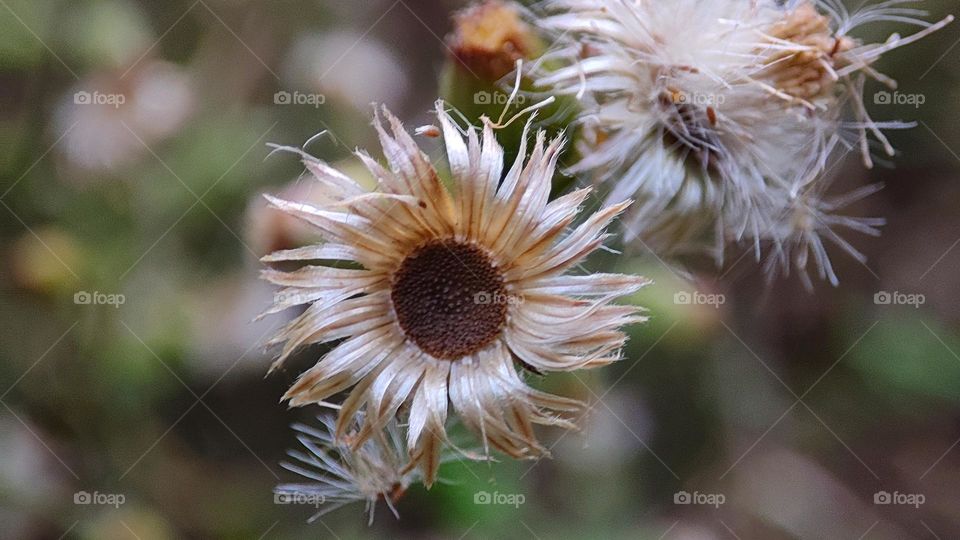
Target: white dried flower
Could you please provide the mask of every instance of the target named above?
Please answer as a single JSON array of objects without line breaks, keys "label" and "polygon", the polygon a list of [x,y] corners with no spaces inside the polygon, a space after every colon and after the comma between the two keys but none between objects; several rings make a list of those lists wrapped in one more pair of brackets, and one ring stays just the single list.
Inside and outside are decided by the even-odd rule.
[{"label": "white dried flower", "polygon": [[[288,455],[295,461],[280,463],[285,468],[314,482],[283,484],[274,489],[277,495],[290,501],[310,503],[317,507],[317,512],[309,519],[310,523],[336,509],[350,503],[364,501],[371,525],[377,503],[382,500],[395,516],[400,518],[395,505],[411,485],[422,481],[422,475],[410,460],[407,445],[396,421],[390,421],[383,430],[356,448],[352,448],[337,440],[335,420],[331,415],[318,416],[319,426],[296,424],[291,427],[298,432],[297,438],[305,450],[289,450]],[[456,460],[461,456],[449,449],[440,454],[440,463]],[[358,416],[350,427],[355,431],[362,423],[362,417]]]},{"label": "white dried flower", "polygon": [[[762,243],[782,253],[798,235],[811,238],[824,230],[823,211],[829,206],[813,200],[827,166],[843,148],[860,148],[866,166],[871,166],[869,134],[890,154],[894,152],[881,130],[908,127],[904,122],[876,122],[866,114],[862,94],[867,76],[892,85],[893,81],[874,70],[871,65],[884,53],[913,42],[951,22],[952,16],[932,26],[920,19],[925,12],[903,6],[907,0],[888,0],[851,14],[836,0],[673,0],[551,0],[538,24],[558,37],[558,48],[546,55],[536,71],[537,84],[549,92],[578,96],[584,101],[582,158],[571,170],[608,184],[610,201],[634,197],[639,201],[625,221],[629,240],[635,235],[661,249],[711,248],[719,264],[728,241],[753,243],[759,259]],[[885,43],[864,43],[850,34],[861,26],[882,21],[904,22],[924,28],[905,39],[894,33]],[[799,206],[820,209],[809,214],[815,224],[784,232],[783,217]],[[820,274],[835,282],[826,255],[815,257]],[[544,68],[559,58],[564,65],[557,70]]]},{"label": "white dried flower", "polygon": [[291,272],[270,269],[262,273],[267,280],[282,287],[271,313],[306,303],[309,307],[271,342],[285,344],[275,367],[302,345],[342,341],[299,378],[285,396],[293,406],[317,403],[349,388],[337,425],[340,436],[357,411],[365,410],[365,422],[354,444],[362,444],[409,402],[408,440],[429,487],[436,471],[449,402],[464,424],[482,438],[485,450],[493,447],[515,458],[534,458],[547,454],[534,433],[533,424],[574,427],[563,415],[581,409],[581,403],[530,388],[522,376],[523,368],[534,372],[567,371],[605,365],[617,360],[627,337],[619,328],[645,319],[636,306],[612,304],[613,299],[634,292],[649,282],[642,277],[614,274],[573,275],[569,271],[607,239],[606,227],[629,203],[606,206],[571,228],[590,192],[588,187],[549,202],[552,178],[563,140],[548,142],[541,131],[528,158],[525,132],[515,161],[504,176],[504,152],[488,122],[480,133],[471,126],[464,135],[438,101],[437,111],[456,192],[445,187],[435,168],[399,121],[384,109],[390,133],[376,117],[375,124],[389,169],[362,152],[357,153],[379,184],[372,193],[341,172],[307,155],[304,163],[329,196],[331,203],[318,206],[269,198],[274,206],[315,226],[329,243],[274,253],[264,261],[345,261],[354,268],[312,264]]}]

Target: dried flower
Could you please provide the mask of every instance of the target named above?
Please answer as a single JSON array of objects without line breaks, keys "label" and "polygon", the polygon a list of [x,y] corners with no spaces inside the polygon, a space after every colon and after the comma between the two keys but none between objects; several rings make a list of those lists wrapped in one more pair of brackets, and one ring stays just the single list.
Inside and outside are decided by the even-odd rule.
[{"label": "dried flower", "polygon": [[[554,0],[546,3],[546,14],[538,23],[549,31],[564,36],[546,59],[565,61],[565,67],[539,72],[538,85],[556,93],[581,97],[585,105],[579,121],[584,126],[583,157],[571,170],[589,173],[608,186],[611,201],[634,197],[639,201],[626,220],[629,240],[636,236],[662,250],[710,249],[721,264],[725,245],[731,241],[753,243],[759,259],[762,243],[781,253],[797,234],[809,238],[824,230],[821,211],[809,213],[814,225],[783,231],[784,218],[798,207],[824,209],[828,206],[812,199],[827,166],[842,147],[860,146],[865,164],[871,166],[868,133],[892,156],[893,150],[881,130],[908,127],[904,122],[874,122],[867,113],[862,98],[865,77],[894,84],[871,67],[882,54],[920,39],[949,23],[952,17],[932,25],[919,19],[924,12],[900,6],[906,1],[887,1],[851,14],[836,0],[729,0],[697,1]],[[897,21],[924,27],[911,37],[893,36],[883,44],[863,43],[850,32],[878,21]],[[815,257],[820,275],[835,280],[826,255]]]},{"label": "dried flower", "polygon": [[529,58],[542,48],[542,44],[532,29],[522,19],[517,5],[496,0],[488,0],[463,10],[454,16],[454,32],[446,39],[449,49],[453,57],[472,74],[486,81],[496,81],[513,71],[516,60]]},{"label": "dried flower", "polygon": [[613,274],[569,275],[567,271],[606,240],[605,228],[628,204],[622,202],[599,211],[571,230],[570,226],[591,190],[584,188],[548,203],[552,175],[563,140],[547,143],[541,131],[527,160],[525,137],[513,165],[503,178],[503,152],[488,122],[481,136],[471,127],[465,137],[438,101],[437,110],[456,193],[448,192],[431,163],[396,118],[383,109],[392,133],[385,131],[378,114],[374,123],[390,168],[386,169],[362,151],[357,154],[378,181],[380,190],[370,193],[346,175],[308,156],[304,162],[333,201],[320,207],[270,198],[271,204],[314,225],[330,243],[274,253],[264,261],[340,260],[360,267],[312,265],[290,272],[267,269],[263,278],[283,287],[270,313],[308,303],[306,311],[278,333],[272,344],[285,343],[275,367],[302,345],[344,340],[301,376],[284,397],[294,406],[317,403],[352,387],[342,406],[336,432],[341,438],[357,411],[365,411],[364,424],[352,443],[358,447],[384,427],[405,403],[409,403],[408,442],[429,486],[433,482],[445,433],[448,399],[466,426],[482,437],[486,451],[491,446],[519,459],[546,454],[533,432],[532,423],[574,427],[561,413],[579,410],[581,403],[528,388],[516,366],[532,371],[565,371],[604,365],[617,360],[626,336],[618,328],[644,319],[633,306],[610,305],[614,298],[636,291],[648,282],[644,278]]},{"label": "dried flower", "polygon": [[[274,492],[283,500],[301,501],[313,504],[319,509],[309,521],[314,521],[329,512],[353,502],[365,501],[371,525],[377,503],[382,500],[395,516],[399,517],[395,505],[411,485],[421,481],[421,476],[416,467],[410,466],[407,447],[396,421],[389,421],[383,431],[370,438],[357,448],[352,449],[339,443],[335,436],[336,427],[332,416],[319,416],[320,425],[316,427],[300,424],[292,425],[305,451],[293,450],[287,452],[294,461],[280,464],[287,469],[315,482],[309,483],[283,484],[277,487]],[[457,453],[448,451],[441,454],[440,462],[453,461],[459,457]],[[359,417],[351,427],[356,428],[363,422]]]}]

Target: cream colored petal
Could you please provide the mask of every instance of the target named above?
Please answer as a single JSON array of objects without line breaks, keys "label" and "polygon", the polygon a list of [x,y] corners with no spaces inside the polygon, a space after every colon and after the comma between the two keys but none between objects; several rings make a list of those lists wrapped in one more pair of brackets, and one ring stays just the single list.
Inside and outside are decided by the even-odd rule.
[{"label": "cream colored petal", "polygon": [[561,139],[556,139],[543,151],[544,137],[543,132],[538,132],[536,144],[526,167],[521,175],[517,188],[518,203],[514,206],[512,201],[504,208],[496,207],[495,212],[509,211],[510,218],[492,247],[493,252],[502,255],[503,260],[509,260],[510,253],[521,240],[528,237],[537,226],[546,206],[552,186],[552,176],[562,143]]},{"label": "cream colored petal", "polygon": [[[389,253],[380,253],[390,266],[400,261],[397,259],[406,252],[406,248],[417,245],[423,241],[424,237],[437,234],[430,229],[422,215],[427,213],[420,205],[422,201],[412,195],[377,192],[372,192],[348,198],[326,207],[331,210],[339,210],[365,219],[369,235],[388,238],[395,246]],[[430,230],[430,234],[424,232]]]},{"label": "cream colored petal", "polygon": [[579,339],[583,335],[612,331],[624,325],[646,320],[634,306],[599,305],[588,310],[570,310],[568,317],[553,317],[541,315],[534,309],[518,310],[513,316],[510,327],[513,331],[534,337],[546,345],[561,344],[574,339]]},{"label": "cream colored petal", "polygon": [[373,378],[373,382],[365,393],[366,400],[364,424],[351,444],[355,449],[371,436],[381,431],[403,403],[408,400],[411,393],[423,377],[426,369],[422,353],[412,347],[408,347],[410,353],[397,355],[388,360],[388,365]]},{"label": "cream colored petal", "polygon": [[411,404],[408,422],[408,432],[407,436],[408,446],[411,450],[411,463],[419,466],[422,472],[424,485],[429,488],[434,483],[440,462],[440,454],[442,446],[446,440],[445,424],[448,401],[448,379],[450,371],[450,361],[429,360],[429,366],[415,394]]},{"label": "cream colored petal", "polygon": [[[480,398],[486,396],[482,393],[485,386],[478,375],[478,362],[482,360],[479,353],[475,358],[465,358],[452,363],[449,381],[449,390],[451,403],[465,425],[479,435],[487,455],[491,445],[509,454],[516,445],[509,437],[503,437],[503,431],[509,432],[509,428],[486,411],[487,403]],[[522,452],[514,452],[515,457],[523,457]]]},{"label": "cream colored petal", "polygon": [[471,214],[466,236],[472,239],[482,239],[482,232],[489,219],[487,215],[494,210],[494,197],[502,174],[504,153],[502,147],[498,144],[492,128],[489,123],[484,123],[482,145],[474,158],[476,165],[474,174],[475,178],[464,187],[473,191],[471,206]]},{"label": "cream colored petal", "polygon": [[375,368],[386,355],[386,352],[397,346],[400,340],[389,327],[382,327],[368,333],[356,336],[340,344],[328,353],[315,365],[300,375],[295,383],[283,396],[283,400],[290,400],[290,406],[300,406],[321,401],[355,384]]},{"label": "cream colored petal", "polygon": [[551,424],[569,428],[574,426],[547,409],[557,404],[561,409],[579,409],[577,402],[542,393],[527,387],[518,376],[509,351],[500,341],[471,358],[454,362],[450,373],[450,395],[451,401],[466,425],[479,434],[486,448],[492,446],[514,458],[532,458],[546,454],[546,449],[538,443],[531,427],[532,423]]},{"label": "cream colored petal", "polygon": [[332,212],[316,208],[310,205],[285,201],[265,194],[265,197],[273,206],[318,228],[328,240],[347,245],[351,245],[372,255],[380,253],[392,253],[391,244],[385,239],[379,238],[371,234],[372,223],[368,219],[352,214],[341,212]]},{"label": "cream colored petal", "polygon": [[481,150],[475,126],[470,125],[466,129],[467,168],[454,178],[456,185],[456,200],[458,212],[458,220],[456,224],[456,233],[461,238],[472,238],[471,228],[477,217],[477,205],[476,201],[479,190],[477,184],[479,177],[478,169]]},{"label": "cream colored petal", "polygon": [[534,231],[525,237],[520,238],[511,254],[512,258],[509,267],[521,267],[528,266],[550,248],[575,219],[582,203],[591,192],[591,188],[584,188],[563,196],[548,204]]},{"label": "cream colored petal", "polygon": [[565,295],[577,297],[587,297],[612,295],[623,296],[631,294],[652,283],[649,279],[640,276],[606,273],[597,273],[584,275],[565,275],[545,277],[541,279],[524,282],[521,294],[525,295]]},{"label": "cream colored petal", "polygon": [[584,406],[580,401],[554,395],[531,388],[523,381],[514,365],[513,358],[505,344],[501,344],[498,356],[499,362],[490,363],[487,367],[488,371],[493,371],[505,386],[509,388],[511,393],[525,396],[533,407],[533,414],[531,418],[534,422],[549,425],[555,425],[569,429],[576,429],[575,425],[564,419],[557,416],[557,412],[570,413],[582,411]]},{"label": "cream colored petal", "polygon": [[[496,197],[497,201],[504,204],[510,201],[518,200],[518,185],[521,181],[521,177],[525,168],[524,164],[528,161],[526,147],[531,125],[529,121],[524,127],[520,141],[518,152],[513,164],[497,190]],[[537,145],[528,160],[532,160],[535,156],[542,156],[542,144],[545,136],[537,135]]]},{"label": "cream colored petal", "polygon": [[324,244],[312,245],[292,249],[277,251],[260,258],[261,262],[301,261],[308,260],[337,260],[352,261],[357,259],[357,252],[353,247],[343,244],[328,243]]},{"label": "cream colored petal", "polygon": [[378,200],[352,201],[349,206],[351,211],[368,219],[378,234],[391,240],[392,248],[388,253],[381,254],[389,269],[395,268],[409,251],[429,239],[446,234],[443,228],[437,228],[435,214],[433,224],[428,221],[428,214],[433,215],[431,207],[421,208],[419,199],[408,196],[378,194]]},{"label": "cream colored petal", "polygon": [[503,168],[503,149],[497,142],[492,128],[489,123],[484,123],[482,140],[478,139],[477,130],[471,126],[467,133],[468,141],[467,145],[468,165],[455,179],[458,183],[461,213],[458,231],[464,238],[481,239],[481,232],[488,220],[487,215],[491,208]]},{"label": "cream colored petal", "polygon": [[459,129],[449,115],[444,109],[444,103],[441,99],[436,102],[437,116],[442,128],[448,163],[453,178],[458,181],[468,176],[471,170],[471,166],[468,152]]},{"label": "cream colored petal", "polygon": [[397,362],[402,362],[409,357],[411,352],[405,343],[401,342],[398,346],[392,349],[373,369],[370,373],[359,381],[343,402],[337,417],[335,433],[336,440],[341,443],[353,443],[347,439],[347,432],[355,423],[359,410],[366,402],[369,388],[382,372],[391,365]]},{"label": "cream colored petal", "polygon": [[453,222],[448,219],[453,216],[453,207],[451,198],[433,166],[398,120],[384,108],[383,113],[391,126],[392,138],[383,128],[378,113],[375,118],[374,126],[378,133],[384,154],[395,176],[389,175],[383,180],[400,180],[394,192],[408,194],[418,198],[427,208],[422,208],[421,216],[435,228],[449,227]]},{"label": "cream colored petal", "polygon": [[[397,221],[402,223],[401,227],[405,227],[422,238],[428,238],[448,236],[454,234],[457,215],[451,196],[433,172],[433,180],[425,180],[431,183],[435,180],[438,186],[429,189],[432,193],[426,198],[417,198],[416,205],[395,205],[385,210]],[[386,170],[368,156],[362,153],[358,153],[362,160],[378,180],[384,190],[401,189],[406,189],[402,182],[398,180],[394,173]],[[400,185],[400,188],[392,188],[393,185]]]},{"label": "cream colored petal", "polygon": [[387,288],[387,277],[383,274],[361,270],[350,270],[325,267],[306,267],[327,270],[286,272],[270,269],[261,271],[261,277],[276,284],[288,285],[275,293],[273,306],[258,317],[258,319],[268,314],[279,312],[294,306],[309,303],[317,310],[323,310],[347,298],[363,293],[373,293]]},{"label": "cream colored petal", "polygon": [[[528,132],[530,127],[529,122],[524,128],[517,156],[512,166],[498,188],[493,206],[485,219],[485,223],[482,230],[482,234],[486,246],[493,246],[495,242],[503,233],[504,229],[513,217],[513,212],[521,200],[517,188],[524,170]],[[539,150],[535,149],[530,159],[537,155],[542,155],[542,148]],[[538,137],[539,142],[543,137]]]},{"label": "cream colored petal", "polygon": [[603,232],[610,222],[626,208],[631,203],[629,201],[610,206],[592,215],[588,219],[565,238],[556,244],[543,259],[528,267],[522,268],[514,268],[506,272],[506,281],[517,281],[530,279],[561,272],[580,261],[584,257],[600,246],[606,237]]},{"label": "cream colored petal", "polygon": [[611,305],[607,302],[617,294],[591,301],[577,300],[561,297],[525,297],[523,304],[517,307],[511,315],[511,323],[504,333],[504,338],[515,355],[533,368],[545,371],[566,371],[607,364],[619,359],[619,352],[628,337],[618,330],[625,325],[646,320],[635,306]]},{"label": "cream colored petal", "polygon": [[571,357],[582,356],[584,361],[592,361],[591,357],[618,349],[626,338],[618,329],[625,325],[646,320],[641,314],[641,309],[635,306],[609,304],[610,299],[617,297],[616,293],[590,301],[569,299],[564,297],[524,297],[524,303],[513,307],[507,339],[521,338],[527,343]]},{"label": "cream colored petal", "polygon": [[349,286],[359,281],[367,281],[379,278],[383,278],[383,274],[377,273],[362,269],[348,269],[314,265],[308,265],[293,271],[283,271],[270,268],[261,270],[261,278],[277,285],[307,288],[311,287],[338,288]]},{"label": "cream colored petal", "polygon": [[584,368],[593,358],[579,354],[564,354],[551,347],[546,347],[529,343],[522,339],[515,333],[505,333],[504,338],[508,344],[511,351],[526,364],[538,370],[545,371],[573,371]]},{"label": "cream colored petal", "polygon": [[[454,216],[447,216],[442,212],[443,202],[435,199],[427,200],[417,199],[416,207],[396,204],[381,209],[382,213],[398,227],[406,229],[413,235],[424,237],[433,237],[451,234]],[[377,180],[382,190],[389,193],[407,193],[407,187],[394,173],[384,168],[365,152],[359,151],[355,153]]]},{"label": "cream colored petal", "polygon": [[371,330],[395,321],[387,303],[390,300],[383,295],[375,294],[348,299],[338,303],[325,306],[318,304],[313,304],[302,314],[281,330],[268,344],[272,345],[285,342],[280,358],[284,358],[300,346],[315,343],[320,343],[350,336],[360,332]]},{"label": "cream colored petal", "polygon": [[417,446],[422,436],[429,436],[431,431],[443,436],[445,419],[447,414],[448,394],[447,382],[450,372],[450,366],[451,362],[443,360],[429,360],[423,380],[419,386],[411,404],[407,438],[409,447],[413,448]]},{"label": "cream colored petal", "polygon": [[355,181],[327,164],[327,163],[317,160],[304,159],[303,162],[306,168],[311,172],[315,179],[325,186],[333,197],[339,199],[360,195],[367,191]]},{"label": "cream colored petal", "polygon": [[284,287],[275,293],[273,306],[257,317],[259,319],[267,315],[279,312],[292,307],[309,303],[318,305],[318,309],[324,309],[341,301],[356,295],[373,293],[385,289],[386,281],[384,277],[379,275],[372,275],[367,277],[349,280],[333,280],[319,282],[309,287]]},{"label": "cream colored petal", "polygon": [[[375,113],[374,127],[377,131],[383,150],[391,169],[403,183],[403,189],[395,192],[409,194],[422,199],[426,199],[431,195],[427,190],[428,185],[427,180],[436,176],[436,172],[428,159],[397,118],[390,113],[385,107]],[[387,134],[383,127],[380,117],[381,112],[386,117],[391,129],[391,134]]]}]

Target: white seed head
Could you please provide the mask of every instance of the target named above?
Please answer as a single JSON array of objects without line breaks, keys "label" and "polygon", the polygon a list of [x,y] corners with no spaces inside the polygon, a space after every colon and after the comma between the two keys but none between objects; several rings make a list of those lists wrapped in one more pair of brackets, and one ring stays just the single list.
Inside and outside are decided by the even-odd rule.
[{"label": "white seed head", "polygon": [[[952,21],[951,17],[933,26],[919,19],[924,12],[903,7],[900,0],[882,2],[851,15],[837,0],[678,0],[667,2],[644,0],[555,0],[547,3],[539,25],[555,36],[556,45],[533,70],[539,87],[549,92],[577,96],[583,101],[581,159],[572,169],[608,186],[608,197],[615,202],[632,197],[639,201],[625,220],[626,236],[659,250],[710,249],[721,263],[725,245],[731,242],[751,242],[759,259],[763,245],[780,252],[795,235],[813,236],[824,229],[807,219],[782,219],[800,207],[823,208],[814,202],[830,165],[844,149],[861,148],[866,165],[871,165],[869,136],[873,136],[890,156],[894,153],[881,130],[910,126],[899,122],[875,122],[866,114],[862,94],[866,77],[893,84],[870,66],[886,51],[908,44]],[[925,28],[907,39],[894,35],[884,44],[864,43],[851,34],[861,26],[878,21],[897,21]],[[820,274],[828,278],[833,274],[825,257],[817,259]],[[787,235],[783,223],[795,225]]]}]

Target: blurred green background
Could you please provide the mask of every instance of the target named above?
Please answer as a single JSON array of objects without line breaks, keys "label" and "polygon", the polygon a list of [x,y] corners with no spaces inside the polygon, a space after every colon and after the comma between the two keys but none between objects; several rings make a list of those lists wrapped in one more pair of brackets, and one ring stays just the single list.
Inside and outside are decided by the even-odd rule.
[{"label": "blurred green background", "polygon": [[[726,268],[688,284],[653,257],[598,256],[590,267],[644,273],[658,282],[631,300],[650,308],[652,322],[635,328],[625,362],[600,371],[547,377],[543,385],[593,404],[582,433],[542,432],[555,458],[538,462],[450,464],[441,471],[449,484],[413,489],[399,504],[399,522],[381,504],[375,524],[368,528],[361,504],[343,508],[308,526],[313,508],[274,504],[272,486],[297,479],[277,464],[296,443],[288,425],[317,411],[289,411],[277,402],[287,386],[319,353],[305,350],[291,370],[263,379],[271,357],[261,343],[282,317],[249,323],[270,302],[271,289],[257,279],[259,255],[310,240],[309,230],[263,207],[260,192],[310,198],[296,158],[268,155],[267,142],[296,145],[327,129],[308,149],[330,162],[342,162],[357,145],[379,153],[370,123],[371,102],[385,103],[412,127],[429,122],[455,2],[400,0],[341,2],[314,0],[0,0],[0,404],[0,538],[677,538],[960,538],[960,161],[960,24],[885,57],[879,67],[899,80],[901,93],[924,95],[923,105],[883,105],[870,98],[881,87],[868,84],[867,100],[875,119],[917,120],[918,127],[890,135],[901,154],[891,163],[866,172],[852,155],[838,174],[837,190],[881,180],[887,188],[860,205],[856,212],[889,218],[882,238],[847,237],[870,256],[866,266],[835,253],[842,286],[806,293],[795,278],[767,286],[751,256],[735,249]],[[476,504],[480,492],[523,495],[523,505]],[[926,1],[932,20],[959,10],[954,0]],[[872,39],[911,29],[877,26]]]}]

